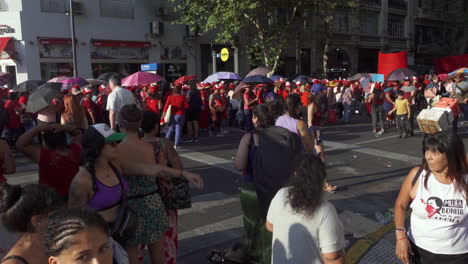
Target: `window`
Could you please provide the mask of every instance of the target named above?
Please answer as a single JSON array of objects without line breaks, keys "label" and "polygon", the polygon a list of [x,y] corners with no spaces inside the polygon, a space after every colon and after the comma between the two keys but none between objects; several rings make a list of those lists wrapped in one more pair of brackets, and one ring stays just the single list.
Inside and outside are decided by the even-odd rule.
[{"label": "window", "polygon": [[8,10],[8,6],[7,5],[6,0],[0,0],[0,11],[6,11]]},{"label": "window", "polygon": [[133,19],[134,17],[134,3],[133,5],[134,0],[100,0],[100,12],[101,16],[107,17],[124,18]]},{"label": "window", "polygon": [[335,14],[334,20],[332,26],[332,28],[333,32],[348,32],[349,30],[349,17],[347,12],[342,10],[338,10]]},{"label": "window", "polygon": [[360,32],[364,34],[378,35],[379,21],[379,13],[377,12],[361,12],[360,17]]},{"label": "window", "polygon": [[407,4],[405,0],[389,0],[388,4],[389,8],[405,10],[407,8]]},{"label": "window", "polygon": [[41,11],[44,12],[60,13],[64,13],[68,11],[68,1],[62,0],[41,0]]},{"label": "window", "polygon": [[388,19],[388,32],[389,36],[398,37],[404,37],[405,35],[404,26],[405,22],[405,18],[406,17],[397,15],[391,14],[389,14]]}]

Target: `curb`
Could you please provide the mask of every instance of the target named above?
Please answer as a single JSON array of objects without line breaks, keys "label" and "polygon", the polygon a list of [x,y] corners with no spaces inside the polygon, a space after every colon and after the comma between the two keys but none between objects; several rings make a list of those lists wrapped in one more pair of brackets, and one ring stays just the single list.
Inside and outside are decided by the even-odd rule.
[{"label": "curb", "polygon": [[[345,264],[357,264],[361,259],[382,237],[395,228],[394,220],[388,224],[383,226],[374,232],[369,234],[365,237],[359,240],[346,252],[345,259]],[[407,219],[412,214],[408,211],[404,219]]]}]

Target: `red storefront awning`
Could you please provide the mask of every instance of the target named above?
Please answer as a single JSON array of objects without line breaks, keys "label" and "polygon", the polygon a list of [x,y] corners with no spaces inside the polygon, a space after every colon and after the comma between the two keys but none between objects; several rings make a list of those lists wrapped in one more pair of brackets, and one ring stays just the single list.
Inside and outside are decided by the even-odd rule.
[{"label": "red storefront awning", "polygon": [[42,37],[38,38],[40,44],[45,45],[71,45],[72,43],[71,38],[49,38]]},{"label": "red storefront awning", "polygon": [[143,48],[147,48],[151,47],[151,42],[143,41],[128,41],[108,40],[92,40],[92,44],[95,46],[112,47],[124,47]]},{"label": "red storefront awning", "polygon": [[9,42],[12,38],[10,37],[1,37],[0,40],[0,54],[2,53],[8,44]]}]

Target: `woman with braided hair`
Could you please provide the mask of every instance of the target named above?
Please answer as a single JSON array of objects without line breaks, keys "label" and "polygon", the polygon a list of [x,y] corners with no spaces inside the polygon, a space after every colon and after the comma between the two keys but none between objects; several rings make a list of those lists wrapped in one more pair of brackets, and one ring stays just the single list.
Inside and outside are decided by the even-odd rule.
[{"label": "woman with braided hair", "polygon": [[20,237],[0,263],[5,264],[40,264],[47,263],[47,256],[44,252],[41,241],[42,241],[39,230],[44,227],[47,221],[47,215],[54,210],[61,208],[65,204],[60,195],[50,188],[42,185],[33,184],[22,187],[9,185],[5,183],[0,183],[0,209],[1,221],[9,233],[21,233]]},{"label": "woman with braided hair", "polygon": [[45,232],[43,234],[43,242],[48,259],[48,264],[70,264],[87,263],[112,264],[114,252],[112,245],[109,228],[106,222],[100,215],[93,211],[85,208],[73,208],[71,209],[64,209],[53,212],[49,217]]},{"label": "woman with braided hair", "polygon": [[[120,226],[121,204],[126,201],[129,194],[130,189],[125,179],[122,175],[140,175],[158,177],[168,176],[171,177],[184,177],[199,187],[203,186],[203,182],[199,175],[180,170],[163,167],[155,164],[153,160],[149,163],[140,160],[136,162],[128,159],[122,159],[119,152],[118,143],[124,139],[126,135],[113,131],[110,127],[105,124],[97,124],[89,127],[83,136],[82,142],[84,158],[82,162],[82,166],[74,178],[70,188],[69,201],[69,206],[87,206],[97,211],[114,230]],[[128,242],[135,234],[133,226],[128,226],[130,227],[111,235],[129,252],[130,263],[138,263],[138,245],[130,245]]]}]

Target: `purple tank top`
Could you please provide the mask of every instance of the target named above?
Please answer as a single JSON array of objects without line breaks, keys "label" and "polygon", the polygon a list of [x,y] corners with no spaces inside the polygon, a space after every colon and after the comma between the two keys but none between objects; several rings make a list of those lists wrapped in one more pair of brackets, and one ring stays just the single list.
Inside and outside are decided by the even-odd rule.
[{"label": "purple tank top", "polygon": [[275,125],[281,127],[288,129],[291,132],[297,134],[299,134],[297,129],[297,125],[299,121],[298,119],[295,119],[291,117],[287,114],[285,114],[281,116],[276,120]]},{"label": "purple tank top", "polygon": [[122,192],[122,188],[127,195],[129,191],[129,186],[121,174],[120,171],[111,164],[110,165],[112,169],[119,179],[119,184],[114,186],[108,186],[104,184],[96,178],[95,183],[95,188],[96,190],[93,196],[88,202],[88,206],[93,209],[97,211],[104,211],[113,207],[117,205],[121,202]]}]

